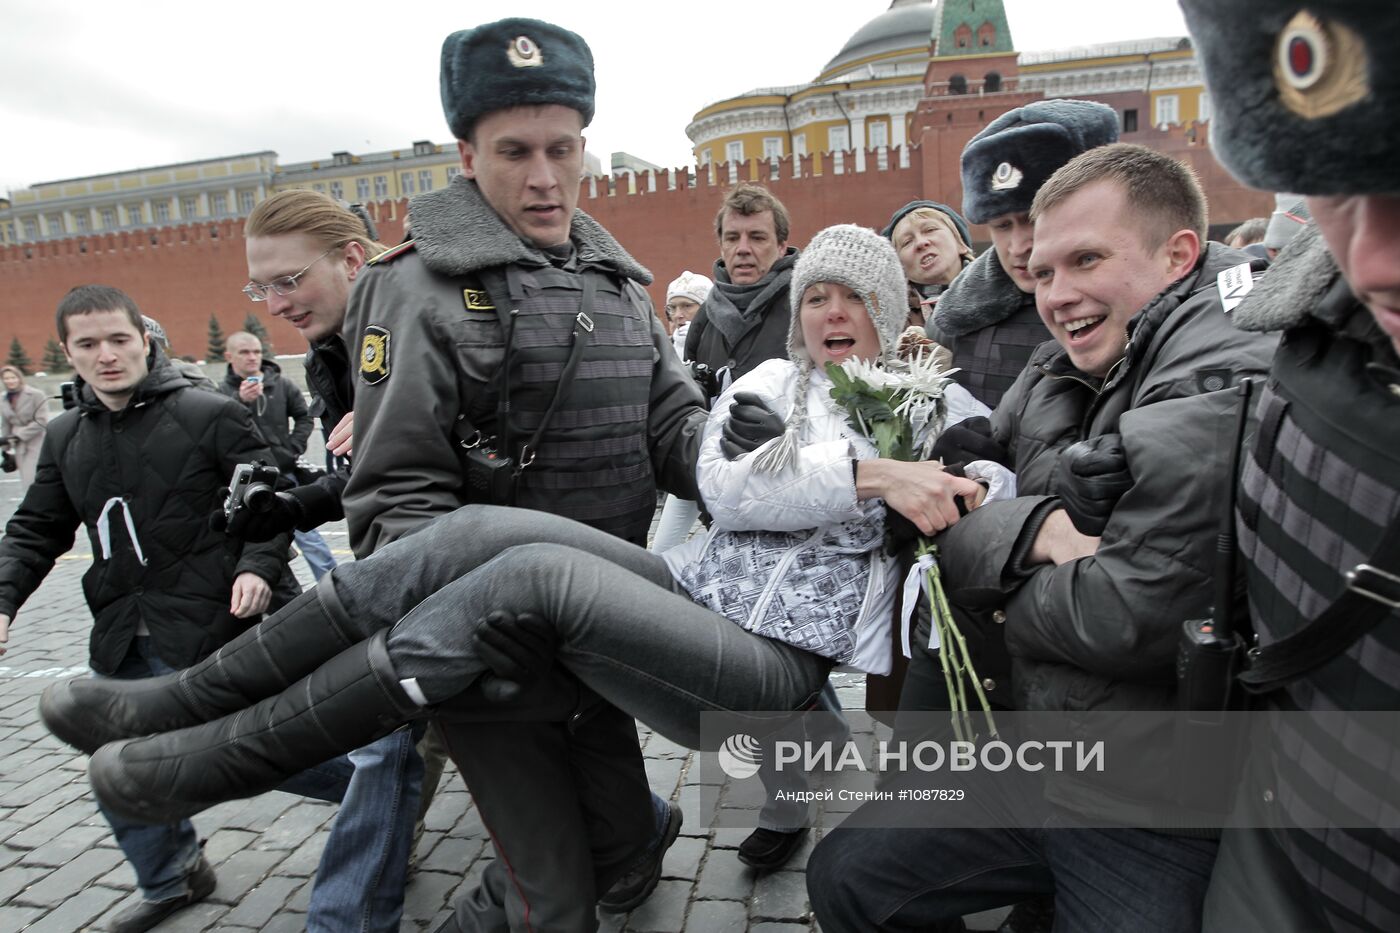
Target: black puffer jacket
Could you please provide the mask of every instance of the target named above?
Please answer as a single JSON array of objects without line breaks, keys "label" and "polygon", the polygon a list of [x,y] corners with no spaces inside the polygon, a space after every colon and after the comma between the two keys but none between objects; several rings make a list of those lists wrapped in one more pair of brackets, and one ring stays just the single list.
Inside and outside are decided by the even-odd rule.
[{"label": "black puffer jacket", "polygon": [[[1244,378],[1261,378],[1269,368],[1277,337],[1236,330],[1220,306],[1216,276],[1251,257],[1212,243],[1195,271],[1162,292],[1128,323],[1128,352],[1103,381],[1074,370],[1065,351],[1053,341],[1040,347],[992,417],[993,435],[1010,451],[1017,472],[1019,497],[977,508],[939,538],[950,600],[968,609],[994,609],[1013,662],[1017,708],[1034,711],[1145,710],[1174,708],[1176,639],[1183,621],[1210,615],[1216,536],[1229,482],[1230,432],[1239,399],[1232,387]],[[1095,554],[1057,566],[1021,564],[1038,529],[1058,501],[1053,496],[1054,466],[1061,449],[1077,440],[1120,432],[1134,483],[1116,504]],[[1117,805],[1147,822],[1166,791],[1154,779],[1121,787]],[[1051,784],[1050,797],[1078,812],[1098,812],[1099,792],[1068,778]],[[1171,738],[1153,734],[1136,747],[1150,749],[1136,774],[1171,775]]]},{"label": "black puffer jacket", "polygon": [[726,386],[749,372],[768,359],[788,357],[787,341],[791,324],[790,281],[800,251],[790,246],[760,282],[746,288],[753,293],[741,316],[726,293],[744,287],[732,286],[723,261],[715,261],[714,272],[716,285],[692,321],[686,337],[684,358],[689,361],[703,363],[716,372],[727,370]]},{"label": "black puffer jacket", "polygon": [[250,545],[210,529],[208,516],[219,488],[227,484],[236,463],[271,458],[244,407],[210,392],[198,391],[155,349],[151,371],[122,411],[107,410],[84,383],[78,381],[79,407],[53,420],[40,455],[37,477],[0,539],[0,612],[12,615],[38,587],[58,557],[71,548],[79,524],[87,527],[94,563],[83,578],[84,595],[94,616],[89,661],[98,673],[113,673],[144,622],[159,658],[177,668],[196,662],[256,620],[236,619],[228,612],[232,581],[241,572],[252,572],[272,584],[279,578],[288,549],[288,536]]},{"label": "black puffer jacket", "polygon": [[280,366],[272,361],[265,360],[261,363],[263,379],[263,393],[252,403],[244,403],[238,394],[244,378],[228,367],[223,381],[219,386],[220,392],[247,407],[271,451],[277,467],[283,473],[292,472],[297,460],[305,451],[313,424],[306,402],[297,386],[282,377]]}]

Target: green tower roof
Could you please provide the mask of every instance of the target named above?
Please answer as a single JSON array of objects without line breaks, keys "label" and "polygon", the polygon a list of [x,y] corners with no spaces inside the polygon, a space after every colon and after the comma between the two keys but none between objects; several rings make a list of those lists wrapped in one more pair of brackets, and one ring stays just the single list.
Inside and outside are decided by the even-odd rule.
[{"label": "green tower roof", "polygon": [[[1015,52],[1002,0],[941,0],[934,22],[933,35],[936,42],[935,57],[948,58],[980,54]],[[983,24],[990,24],[993,30],[992,41],[983,45]],[[966,45],[958,46],[958,31],[965,25],[969,31]]]}]

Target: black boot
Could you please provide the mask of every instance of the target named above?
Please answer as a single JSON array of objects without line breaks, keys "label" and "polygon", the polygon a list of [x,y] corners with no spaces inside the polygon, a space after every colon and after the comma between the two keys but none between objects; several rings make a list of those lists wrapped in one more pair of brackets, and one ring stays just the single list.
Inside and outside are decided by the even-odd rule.
[{"label": "black boot", "polygon": [[395,674],[386,649],[387,628],[344,651],[289,688],[250,707],[208,723],[171,732],[110,743],[100,748],[89,760],[89,778],[96,796],[111,812],[129,820],[151,824],[171,823],[229,799],[254,796],[275,788],[291,776],[342,753],[366,745],[427,712],[408,699]]},{"label": "black boot", "polygon": [[50,732],[68,744],[90,755],[107,742],[183,728],[215,719],[279,692],[362,638],[354,631],[336,597],[331,576],[327,574],[317,586],[188,669],[162,676],[137,680],[80,678],[49,686],[40,699],[40,715]]}]

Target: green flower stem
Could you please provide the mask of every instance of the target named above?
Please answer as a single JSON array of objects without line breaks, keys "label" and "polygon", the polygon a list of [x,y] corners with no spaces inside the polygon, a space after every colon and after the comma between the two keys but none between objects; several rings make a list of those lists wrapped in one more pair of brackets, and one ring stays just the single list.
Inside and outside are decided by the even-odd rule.
[{"label": "green flower stem", "polygon": [[936,596],[932,588],[936,582],[932,574],[926,574],[924,581],[925,592],[930,604],[932,625],[939,638],[939,658],[951,707],[950,720],[956,740],[964,741],[964,736],[957,707],[957,694],[953,673],[950,667],[946,646],[948,635],[944,627],[942,617],[937,608]]},{"label": "green flower stem", "polygon": [[[990,734],[993,738],[998,734],[991,708],[973,664],[964,638],[954,618],[941,582],[941,572],[938,562],[938,547],[922,538],[917,550],[917,555],[931,554],[934,560],[926,575],[925,590],[929,597],[932,618],[939,633],[940,647],[940,660],[945,672],[945,680],[952,678],[952,671],[956,671],[956,691],[950,683],[949,689],[950,703],[964,718],[969,711],[966,690],[966,681],[970,681],[975,695],[985,716]],[[961,731],[956,720],[954,724],[955,732],[961,738]],[[950,652],[954,655],[951,670],[947,656]]]}]

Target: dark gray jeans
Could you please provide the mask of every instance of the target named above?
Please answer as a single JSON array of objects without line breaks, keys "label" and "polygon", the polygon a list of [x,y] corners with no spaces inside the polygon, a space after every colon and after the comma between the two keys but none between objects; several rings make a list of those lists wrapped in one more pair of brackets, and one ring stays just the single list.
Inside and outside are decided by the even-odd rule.
[{"label": "dark gray jeans", "polygon": [[792,710],[803,708],[815,698],[832,666],[829,661],[786,644],[749,633],[723,617],[696,604],[675,587],[664,560],[646,550],[573,521],[535,511],[470,505],[432,522],[367,559],[333,570],[337,596],[366,634],[392,624],[387,647],[399,677],[416,679],[429,701],[439,703],[459,695],[486,670],[474,652],[472,634],[480,619],[494,610],[538,615],[554,624],[560,637],[559,662],[594,692],[678,743],[700,748],[699,713]]}]

